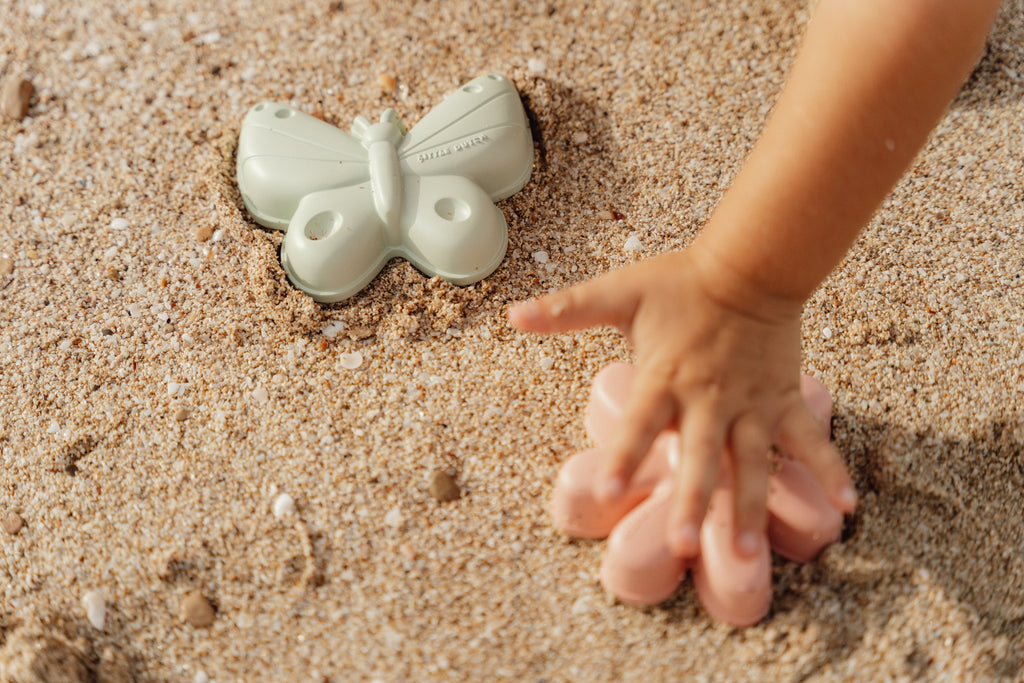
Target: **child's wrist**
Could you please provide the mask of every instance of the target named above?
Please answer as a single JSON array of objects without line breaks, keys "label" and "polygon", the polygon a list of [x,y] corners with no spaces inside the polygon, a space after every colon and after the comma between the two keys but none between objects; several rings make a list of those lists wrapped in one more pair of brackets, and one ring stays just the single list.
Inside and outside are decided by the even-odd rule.
[{"label": "child's wrist", "polygon": [[735,260],[722,253],[702,235],[685,252],[707,294],[721,305],[753,317],[773,321],[777,321],[800,316],[808,294],[804,295],[785,291],[771,282],[763,280]]}]

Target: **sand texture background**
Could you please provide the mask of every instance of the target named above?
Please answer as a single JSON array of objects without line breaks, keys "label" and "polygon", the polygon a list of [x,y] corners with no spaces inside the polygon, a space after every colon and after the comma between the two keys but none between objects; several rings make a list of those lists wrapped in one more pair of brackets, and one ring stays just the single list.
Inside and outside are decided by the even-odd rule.
[{"label": "sand texture background", "polygon": [[[27,119],[0,121],[0,514],[25,520],[18,534],[0,532],[0,661],[12,671],[34,642],[67,648],[84,680],[203,681],[1020,680],[1024,674],[1024,154],[1024,2],[1008,0],[977,69],[913,166],[841,265],[808,303],[805,322],[806,369],[829,385],[836,399],[835,439],[851,466],[863,502],[838,544],[804,567],[776,559],[773,612],[756,627],[737,631],[709,621],[687,583],[669,603],[646,611],[614,603],[596,581],[603,543],[570,541],[551,529],[545,508],[560,461],[587,445],[581,419],[593,375],[630,351],[612,330],[535,339],[507,327],[507,304],[688,243],[697,234],[763,126],[808,18],[803,2],[514,2],[348,0],[337,2],[0,0],[0,78],[24,72],[37,88]],[[458,84],[491,71],[513,79],[534,121],[537,154],[533,177],[522,192],[501,203],[511,232],[508,256],[492,277],[465,289],[426,279],[405,262],[392,262],[364,292],[345,303],[320,306],[289,284],[277,260],[281,236],[247,219],[234,182],[234,151],[241,117],[256,101],[278,100],[342,126],[393,106],[411,126]],[[183,602],[195,590],[216,610],[211,626],[195,626],[182,618]],[[427,486],[438,469],[453,475],[463,496],[442,504]],[[81,599],[93,590],[106,596],[103,629],[92,626]],[[278,518],[271,507],[281,492],[294,497],[297,512]]]}]

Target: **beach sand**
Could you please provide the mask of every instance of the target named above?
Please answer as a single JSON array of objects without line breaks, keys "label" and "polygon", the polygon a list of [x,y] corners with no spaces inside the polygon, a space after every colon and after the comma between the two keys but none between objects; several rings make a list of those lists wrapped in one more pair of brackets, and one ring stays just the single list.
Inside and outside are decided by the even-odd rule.
[{"label": "beach sand", "polygon": [[[197,2],[5,0],[0,11],[0,79],[24,72],[36,88],[27,119],[0,124],[0,516],[24,521],[17,533],[0,532],[0,662],[16,680],[178,681],[612,681],[1021,680],[1024,657],[1024,160],[1024,2],[1007,1],[980,64],[919,157],[844,261],[808,303],[805,319],[805,370],[824,381],[835,397],[834,439],[851,466],[862,501],[837,544],[806,566],[775,560],[773,611],[759,625],[739,631],[709,621],[687,582],[667,604],[644,610],[615,603],[597,583],[603,542],[567,540],[550,526],[546,507],[560,462],[588,445],[581,421],[590,384],[599,368],[631,356],[620,336],[606,329],[541,339],[515,332],[504,321],[507,305],[691,242],[757,137],[793,57],[809,12],[803,2],[424,2]],[[341,304],[319,305],[290,285],[277,259],[282,234],[259,227],[245,215],[234,179],[234,154],[241,118],[259,100],[277,100],[341,126],[392,106],[411,126],[461,82],[494,71],[515,83],[535,125],[536,164],[524,190],[499,204],[509,221],[509,254],[493,276],[465,289],[427,278],[395,260],[362,293]],[[81,673],[28,678],[34,644],[64,655]],[[462,497],[441,503],[428,490],[439,469],[454,477]],[[280,494],[292,496],[296,511],[273,514]]]}]

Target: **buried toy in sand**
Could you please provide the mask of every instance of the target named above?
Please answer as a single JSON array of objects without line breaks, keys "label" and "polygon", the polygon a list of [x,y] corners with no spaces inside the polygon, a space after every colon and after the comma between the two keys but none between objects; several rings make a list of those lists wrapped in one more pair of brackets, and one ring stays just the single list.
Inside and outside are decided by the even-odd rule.
[{"label": "buried toy in sand", "polygon": [[[842,518],[806,467],[795,460],[774,456],[770,464],[767,541],[753,558],[741,557],[734,549],[732,490],[723,484],[714,491],[700,534],[701,550],[699,557],[687,561],[672,554],[666,540],[673,468],[670,440],[677,437],[663,432],[635,474],[624,495],[613,503],[599,503],[594,494],[602,460],[601,446],[610,442],[634,376],[633,366],[615,362],[596,376],[586,417],[586,430],[597,447],[572,456],[561,468],[553,495],[552,512],[555,526],[573,537],[609,539],[600,574],[603,587],[624,602],[637,605],[654,605],[672,596],[690,569],[698,597],[712,618],[734,626],[753,625],[767,614],[771,599],[771,560],[769,546],[781,556],[797,562],[807,562],[840,537]],[[805,402],[827,433],[833,404],[826,388],[818,381],[806,375],[800,379]]]},{"label": "buried toy in sand", "polygon": [[508,241],[506,220],[494,203],[521,190],[531,175],[534,148],[529,123],[515,87],[503,76],[492,74],[471,80],[448,95],[408,133],[394,110],[385,110],[377,124],[358,116],[350,134],[286,105],[266,102],[255,105],[243,119],[237,154],[237,181],[247,210],[263,226],[287,231],[281,251],[282,264],[291,281],[318,301],[333,302],[351,297],[368,284],[392,257],[403,257],[424,273],[460,285],[473,284],[493,272],[504,258]]}]

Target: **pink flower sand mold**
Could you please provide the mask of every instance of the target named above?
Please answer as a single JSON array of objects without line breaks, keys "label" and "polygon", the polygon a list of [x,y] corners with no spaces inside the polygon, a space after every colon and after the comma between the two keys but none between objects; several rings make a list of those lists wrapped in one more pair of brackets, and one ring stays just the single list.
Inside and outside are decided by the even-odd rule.
[{"label": "pink flower sand mold", "polygon": [[[601,458],[601,446],[610,442],[635,372],[631,365],[616,362],[602,370],[595,379],[585,421],[587,432],[598,447],[575,454],[561,467],[551,503],[554,524],[569,535],[586,538],[609,538],[600,574],[603,587],[624,602],[637,605],[654,605],[672,596],[690,569],[700,601],[713,619],[736,626],[753,625],[767,614],[771,598],[771,562],[769,546],[785,558],[806,563],[839,538],[843,519],[805,466],[790,458],[775,458],[769,480],[767,543],[761,543],[763,551],[753,558],[743,558],[734,551],[732,489],[724,483],[715,490],[700,534],[701,554],[689,563],[671,553],[665,542],[673,466],[669,448],[671,433],[660,434],[622,497],[613,503],[598,503],[594,494]],[[808,406],[827,433],[833,404],[826,388],[812,377],[801,377],[801,391]]]}]

